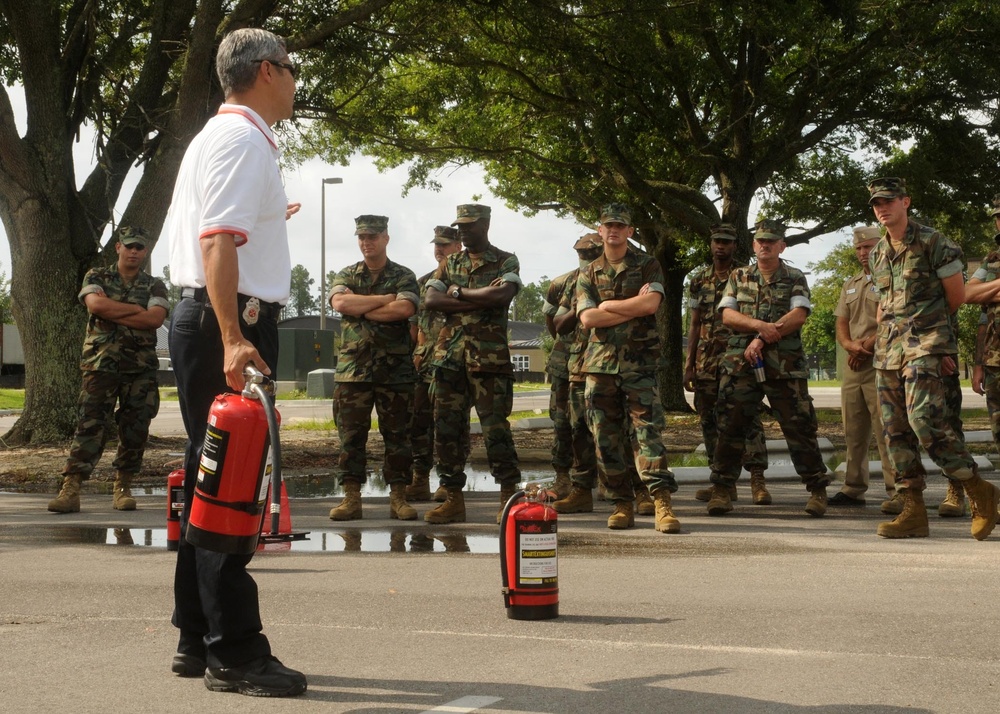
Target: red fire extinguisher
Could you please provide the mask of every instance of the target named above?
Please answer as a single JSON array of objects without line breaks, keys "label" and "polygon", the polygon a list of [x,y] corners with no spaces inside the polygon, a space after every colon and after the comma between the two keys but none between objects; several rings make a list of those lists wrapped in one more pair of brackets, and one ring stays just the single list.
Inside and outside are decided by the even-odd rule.
[{"label": "red fire extinguisher", "polygon": [[184,469],[176,469],[169,474],[167,480],[167,551],[175,551],[179,549],[181,515],[184,507],[184,491],[183,486],[185,473]]},{"label": "red fire extinguisher", "polygon": [[543,490],[537,496],[526,497],[525,490],[518,490],[508,501],[503,510],[500,527],[500,546],[502,589],[508,618],[523,620],[551,619],[558,616],[557,512],[545,503]]},{"label": "red fire extinguisher", "polygon": [[224,394],[217,397],[211,407],[185,539],[193,545],[217,552],[236,554],[252,554],[256,549],[266,511],[266,496],[270,485],[272,495],[272,532],[277,532],[280,509],[280,446],[278,434],[279,418],[263,385],[266,377],[249,365],[244,372],[247,380],[242,394]]}]

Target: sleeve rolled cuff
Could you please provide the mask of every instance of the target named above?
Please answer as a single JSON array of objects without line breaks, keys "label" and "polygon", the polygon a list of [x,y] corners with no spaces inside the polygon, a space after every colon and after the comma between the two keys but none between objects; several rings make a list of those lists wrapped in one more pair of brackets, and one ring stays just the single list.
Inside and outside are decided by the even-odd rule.
[{"label": "sleeve rolled cuff", "polygon": [[104,295],[105,292],[101,286],[97,284],[88,284],[81,289],[77,297],[80,302],[84,304],[85,295],[92,294]]},{"label": "sleeve rolled cuff", "polygon": [[415,293],[408,291],[397,293],[397,300],[405,300],[409,301],[416,306],[419,307],[420,301],[419,295]]},{"label": "sleeve rolled cuff", "polygon": [[660,282],[649,282],[649,290],[652,292],[656,292],[660,294],[665,297],[665,290],[663,286]]},{"label": "sleeve rolled cuff", "polygon": [[961,272],[963,268],[962,260],[956,259],[937,269],[936,274],[939,279],[944,279]]},{"label": "sleeve rolled cuff", "polygon": [[349,289],[346,285],[338,285],[331,288],[329,292],[329,296],[331,297],[334,295],[340,294],[345,292]]},{"label": "sleeve rolled cuff", "polygon": [[804,308],[811,312],[812,308],[811,303],[808,297],[800,295],[791,297],[790,306],[792,309],[799,308]]},{"label": "sleeve rolled cuff", "polygon": [[552,316],[557,315],[557,306],[550,303],[547,300],[543,302],[542,311],[543,315]]},{"label": "sleeve rolled cuff", "polygon": [[517,286],[518,291],[523,287],[523,283],[520,277],[517,273],[510,272],[504,274],[501,278],[502,282],[514,284]]},{"label": "sleeve rolled cuff", "polygon": [[425,284],[425,288],[432,288],[444,294],[447,290],[447,285],[442,281],[438,279],[429,279]]},{"label": "sleeve rolled cuff", "polygon": [[971,279],[976,279],[982,282],[987,282],[988,273],[986,269],[980,266],[971,277]]},{"label": "sleeve rolled cuff", "polygon": [[720,312],[724,309],[727,308],[738,310],[738,302],[735,297],[729,296],[724,296],[719,302],[717,307],[717,311]]},{"label": "sleeve rolled cuff", "polygon": [[163,298],[158,297],[154,297],[149,300],[147,306],[147,310],[153,307],[159,307],[164,308],[169,315],[170,309],[170,305],[169,301]]},{"label": "sleeve rolled cuff", "polygon": [[695,298],[689,298],[687,305],[690,310],[697,310],[700,306],[700,301]]}]

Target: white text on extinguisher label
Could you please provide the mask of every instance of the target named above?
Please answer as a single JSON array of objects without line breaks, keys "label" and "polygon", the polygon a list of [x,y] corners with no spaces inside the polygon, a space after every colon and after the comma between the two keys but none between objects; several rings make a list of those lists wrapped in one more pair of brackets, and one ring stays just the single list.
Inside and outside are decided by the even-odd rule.
[{"label": "white text on extinguisher label", "polygon": [[217,496],[219,487],[221,466],[225,459],[227,449],[230,436],[228,432],[221,430],[210,424],[207,428],[197,478],[198,488],[205,493],[212,496]]},{"label": "white text on extinguisher label", "polygon": [[271,482],[272,468],[272,449],[268,443],[264,465],[263,474],[260,482],[260,486],[257,499],[258,503],[262,503],[267,498],[267,492]]},{"label": "white text on extinguisher label", "polygon": [[556,533],[523,533],[519,534],[518,580],[520,586],[548,586],[554,584],[557,578],[557,538]]}]

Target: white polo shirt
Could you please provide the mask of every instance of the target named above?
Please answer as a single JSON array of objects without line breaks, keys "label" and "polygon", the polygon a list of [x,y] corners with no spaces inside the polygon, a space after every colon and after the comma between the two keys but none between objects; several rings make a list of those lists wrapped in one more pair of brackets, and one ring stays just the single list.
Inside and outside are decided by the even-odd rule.
[{"label": "white polo shirt", "polygon": [[206,286],[200,239],[219,233],[230,233],[236,236],[239,264],[238,292],[268,302],[286,303],[290,292],[290,259],[285,216],[288,203],[277,162],[279,153],[273,134],[262,118],[247,106],[224,104],[191,143],[184,156],[176,182],[165,230],[169,248],[170,282],[182,287],[202,288]]}]

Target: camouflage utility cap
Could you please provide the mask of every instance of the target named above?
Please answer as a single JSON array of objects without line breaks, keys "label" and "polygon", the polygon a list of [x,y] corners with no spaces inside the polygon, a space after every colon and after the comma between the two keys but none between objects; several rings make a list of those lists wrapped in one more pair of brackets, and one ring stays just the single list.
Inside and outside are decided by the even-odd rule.
[{"label": "camouflage utility cap", "polygon": [[450,225],[455,226],[456,224],[471,223],[481,219],[489,219],[491,215],[491,207],[480,204],[464,204],[457,207],[457,215],[456,220]]},{"label": "camouflage utility cap", "polygon": [[996,218],[994,217],[1000,216],[1000,194],[997,194],[992,201],[992,206],[990,210],[989,208],[988,215],[992,218]]},{"label": "camouflage utility cap", "polygon": [[784,240],[786,227],[777,220],[769,219],[763,219],[758,222],[755,234],[754,239],[761,242],[779,241]]},{"label": "camouflage utility cap", "polygon": [[865,242],[872,240],[879,240],[881,237],[881,230],[876,226],[858,226],[853,229],[853,244],[855,247]]},{"label": "camouflage utility cap", "polygon": [[599,249],[603,250],[603,242],[599,234],[595,233],[589,233],[579,238],[575,243],[573,247],[576,251],[585,252]]},{"label": "camouflage utility cap", "polygon": [[632,215],[631,210],[627,205],[620,203],[611,203],[602,208],[599,223],[602,225],[610,223],[621,223],[628,226],[632,226]]},{"label": "camouflage utility cap", "polygon": [[136,227],[126,226],[121,226],[119,230],[119,242],[124,246],[128,246],[138,244],[144,248],[149,246],[149,237],[145,230]]},{"label": "camouflage utility cap", "polygon": [[895,198],[907,196],[905,182],[902,178],[894,177],[881,177],[872,180],[867,187],[870,193],[869,206],[875,199],[882,198]]},{"label": "camouflage utility cap", "polygon": [[711,226],[710,240],[735,241],[737,240],[736,229],[731,223],[722,223]]},{"label": "camouflage utility cap", "polygon": [[355,235],[372,234],[379,234],[387,231],[388,217],[376,215],[362,215],[355,218],[356,226]]},{"label": "camouflage utility cap", "polygon": [[459,239],[457,229],[450,226],[442,226],[440,225],[435,227],[434,232],[434,237],[431,242],[435,244],[444,245],[450,244],[458,241]]}]

